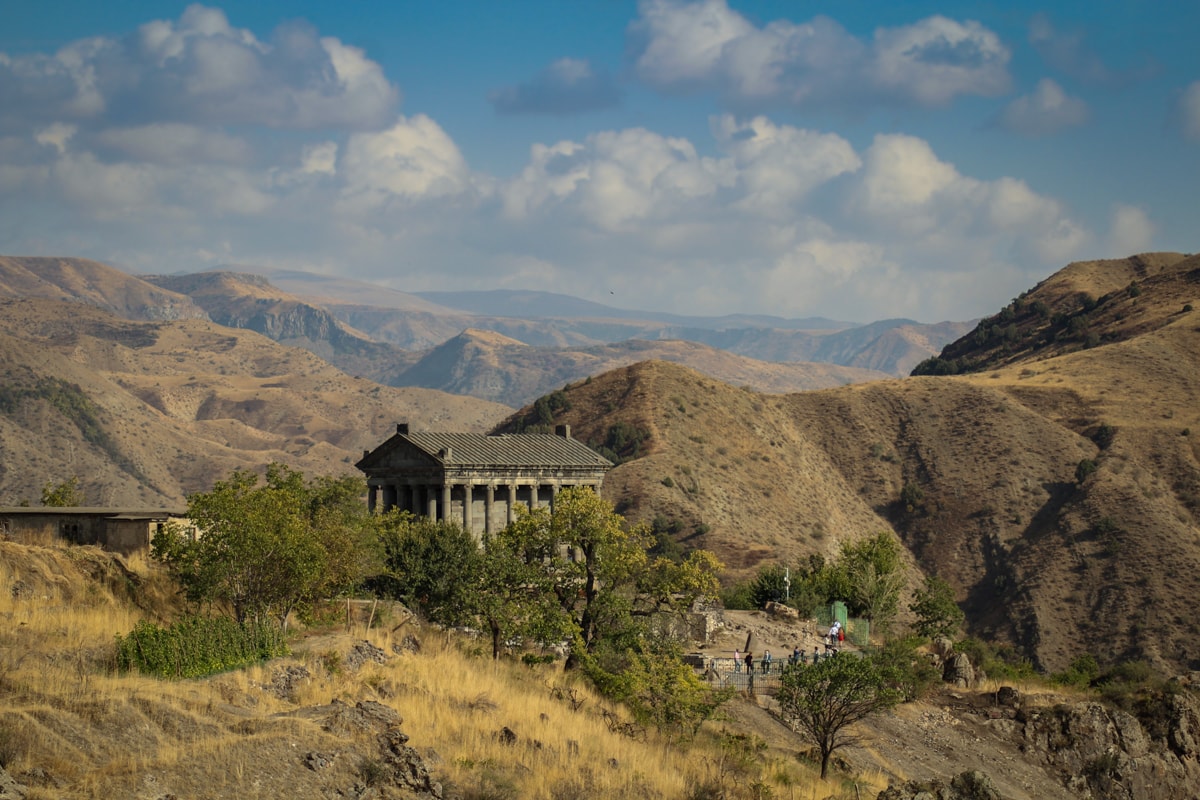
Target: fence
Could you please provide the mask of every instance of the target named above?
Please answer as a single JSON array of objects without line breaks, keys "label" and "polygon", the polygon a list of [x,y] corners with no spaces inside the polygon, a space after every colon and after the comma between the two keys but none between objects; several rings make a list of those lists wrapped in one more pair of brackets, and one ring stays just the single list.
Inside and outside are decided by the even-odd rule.
[{"label": "fence", "polygon": [[[774,693],[779,689],[783,671],[793,663],[786,657],[779,659],[774,659],[764,667],[765,661],[754,661],[752,672],[747,669],[745,663],[731,658],[710,658],[705,666],[705,678],[716,688],[731,688],[753,694],[757,692]],[[806,653],[806,660],[796,664],[800,668],[805,668],[811,664]],[[824,654],[820,658],[830,658],[830,654]]]}]

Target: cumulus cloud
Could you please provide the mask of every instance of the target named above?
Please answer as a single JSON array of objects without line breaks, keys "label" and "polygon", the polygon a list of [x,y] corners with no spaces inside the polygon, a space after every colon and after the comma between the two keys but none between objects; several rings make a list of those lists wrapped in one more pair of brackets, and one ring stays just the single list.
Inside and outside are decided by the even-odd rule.
[{"label": "cumulus cloud", "polygon": [[1200,139],[1200,80],[1189,85],[1182,94],[1179,101],[1179,110],[1182,122],[1184,134],[1190,139]]},{"label": "cumulus cloud", "polygon": [[252,124],[280,128],[368,128],[383,125],[394,115],[400,93],[385,77],[380,66],[361,51],[332,37],[322,37],[307,23],[286,23],[275,30],[268,41],[260,41],[250,31],[232,26],[222,10],[192,4],[177,21],[157,20],[145,24],[125,38],[94,38],[76,41],[52,55],[0,56],[0,129],[19,130],[40,122],[67,121],[90,126],[134,127],[167,123],[194,124]]},{"label": "cumulus cloud", "polygon": [[856,171],[861,165],[861,160],[848,141],[835,134],[816,132],[785,125],[776,125],[762,115],[741,123],[729,114],[712,120],[714,137],[728,155],[743,190],[740,205],[770,216],[791,214],[793,204],[821,185],[840,175]]},{"label": "cumulus cloud", "polygon": [[563,58],[550,64],[528,82],[496,90],[489,94],[488,100],[499,113],[508,114],[533,113],[570,114],[612,108],[620,103],[620,93],[612,77],[603,71],[595,71],[587,60]]},{"label": "cumulus cloud", "polygon": [[1060,85],[1050,79],[1042,79],[1032,93],[1016,98],[1004,109],[999,118],[1000,124],[1010,131],[1027,136],[1041,136],[1053,134],[1065,129],[1083,124],[1088,118],[1087,104],[1081,99],[1067,95]]},{"label": "cumulus cloud", "polygon": [[1114,255],[1132,255],[1150,250],[1157,228],[1142,208],[1121,204],[1113,209],[1108,236],[1107,250]]},{"label": "cumulus cloud", "polygon": [[851,208],[870,224],[893,232],[920,249],[944,247],[948,252],[972,240],[1011,250],[1047,265],[1063,263],[1087,244],[1089,235],[1057,201],[1034,192],[1023,182],[1009,177],[987,182],[962,175],[953,165],[939,159],[927,142],[911,135],[878,135],[864,157],[865,166],[860,180],[851,193]]},{"label": "cumulus cloud", "polygon": [[[350,209],[371,209],[395,200],[412,202],[425,198],[442,198],[461,193],[468,187],[470,175],[465,160],[454,142],[436,122],[423,114],[401,119],[384,131],[353,134],[347,143],[341,164],[344,182],[343,197]],[[315,155],[309,151],[309,160]]]},{"label": "cumulus cloud", "polygon": [[636,74],[644,81],[664,91],[716,89],[734,104],[804,106],[886,103],[927,107],[945,105],[960,95],[998,95],[1008,90],[1010,79],[1006,68],[1011,54],[996,34],[974,21],[961,22],[936,15],[910,25],[878,29],[870,41],[859,40],[836,22],[822,15],[802,24],[780,19],[758,28],[728,6],[725,0],[642,0],[639,18],[629,27]]}]

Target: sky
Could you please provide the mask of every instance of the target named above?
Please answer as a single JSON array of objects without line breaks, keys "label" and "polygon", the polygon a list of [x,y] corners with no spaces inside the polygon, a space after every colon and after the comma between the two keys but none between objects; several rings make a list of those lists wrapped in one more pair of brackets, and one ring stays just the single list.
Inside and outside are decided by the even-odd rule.
[{"label": "sky", "polygon": [[564,293],[625,308],[709,315],[750,313],[863,321],[901,317],[930,322],[985,316],[1073,260],[1120,257],[1151,250],[1196,251],[1200,213],[1200,2],[897,2],[850,0],[619,0],[339,3],[298,0],[194,4],[132,0],[0,0],[0,254],[89,257],[138,273],[188,272],[230,266],[295,269],[368,281],[403,291],[522,289]]}]

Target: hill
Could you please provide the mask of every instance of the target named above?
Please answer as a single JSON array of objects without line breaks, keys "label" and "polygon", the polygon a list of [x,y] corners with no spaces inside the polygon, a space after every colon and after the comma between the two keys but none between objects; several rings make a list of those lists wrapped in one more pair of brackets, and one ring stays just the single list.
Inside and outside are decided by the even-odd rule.
[{"label": "hill", "polygon": [[687,340],[759,360],[797,363],[810,361],[874,370],[899,377],[971,327],[971,323],[947,322],[929,325],[907,320],[891,320],[862,325],[826,319],[790,319],[760,315],[688,316],[621,309],[548,292],[507,290],[422,293],[419,297],[377,287],[374,297],[363,283],[298,272],[258,270],[287,291],[322,305],[345,322],[375,338],[406,349],[421,350],[443,343],[466,328],[492,331],[535,347],[574,348],[636,340]]},{"label": "hill", "polygon": [[[576,436],[599,446],[626,445],[624,462],[606,480],[605,493],[633,518],[671,520],[683,544],[712,549],[743,576],[765,562],[793,563],[810,553],[832,554],[841,542],[891,528],[924,572],[940,575],[954,586],[974,634],[1012,643],[1043,669],[1059,670],[1086,651],[1106,662],[1143,658],[1172,673],[1196,669],[1200,627],[1190,607],[1200,592],[1200,406],[1200,312],[1182,310],[1200,295],[1195,256],[1145,279],[1137,296],[1110,299],[1090,323],[1101,342],[1086,349],[1081,343],[998,363],[986,374],[892,380],[778,397],[731,387],[680,366],[656,362],[636,364],[565,389],[553,421],[571,423]],[[524,409],[501,426],[506,431],[534,421],[534,410]],[[1044,285],[1075,286],[1073,265]]]},{"label": "hill", "polygon": [[[34,547],[0,541],[0,635],[0,796],[15,798],[325,798],[329,797],[590,800],[628,795],[653,800],[706,797],[749,798],[772,796],[864,798],[907,780],[928,781],[980,769],[996,793],[938,793],[938,798],[1001,797],[1013,800],[1119,799],[1180,800],[1194,796],[1200,777],[1192,732],[1200,720],[1195,698],[1184,686],[1142,697],[1132,713],[1104,706],[1095,698],[1024,685],[1008,705],[998,705],[994,683],[975,689],[943,689],[855,727],[856,742],[841,751],[828,781],[820,780],[805,741],[775,716],[770,695],[733,699],[720,716],[683,741],[638,726],[562,667],[478,658],[470,634],[430,630],[389,602],[357,608],[348,618],[341,601],[324,609],[305,631],[292,635],[290,655],[197,680],[162,680],[114,669],[114,637],[127,635],[139,621],[175,619],[181,597],[161,569],[140,559],[127,561],[89,547]],[[750,631],[779,652],[802,631],[815,636],[811,622],[768,621],[760,611],[728,614],[729,639]]]},{"label": "hill", "polygon": [[390,388],[347,375],[304,349],[285,347],[258,334],[219,326],[204,319],[140,322],[118,318],[100,308],[75,302],[0,299],[0,375],[0,436],[4,454],[0,466],[0,495],[8,505],[37,500],[44,484],[78,476],[88,502],[104,505],[177,505],[188,492],[204,490],[236,468],[259,469],[271,461],[281,461],[314,474],[350,473],[355,460],[387,436],[399,418],[437,429],[483,430],[508,411],[508,407],[430,390]]},{"label": "hill", "polygon": [[536,348],[495,332],[469,329],[435,348],[395,379],[395,385],[428,387],[514,405],[530,402],[560,386],[645,359],[656,359],[685,364],[714,378],[770,392],[793,392],[885,378],[886,373],[819,363],[775,363],[759,361],[689,341],[651,341],[633,340],[584,348]]}]

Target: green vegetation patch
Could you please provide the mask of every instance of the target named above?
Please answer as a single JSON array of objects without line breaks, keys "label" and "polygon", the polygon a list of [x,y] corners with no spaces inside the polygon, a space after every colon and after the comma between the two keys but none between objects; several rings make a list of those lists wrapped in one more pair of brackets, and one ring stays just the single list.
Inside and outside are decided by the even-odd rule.
[{"label": "green vegetation patch", "polygon": [[239,623],[227,617],[188,617],[168,627],[164,627],[142,620],[127,636],[117,636],[117,666],[123,671],[135,669],[143,673],[169,679],[196,678],[243,667],[288,653],[281,629],[269,624]]}]

